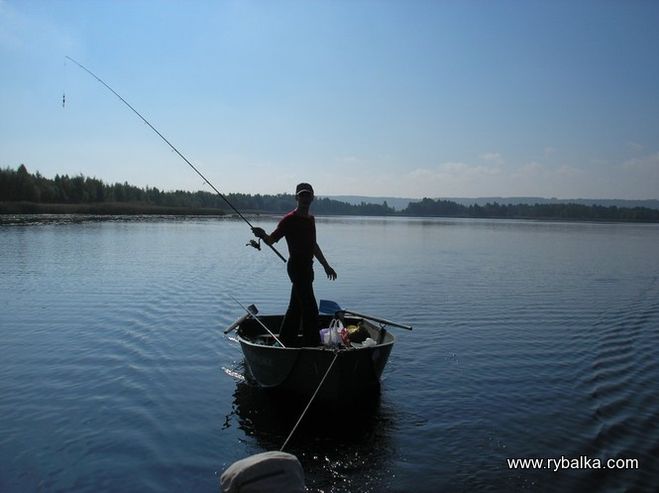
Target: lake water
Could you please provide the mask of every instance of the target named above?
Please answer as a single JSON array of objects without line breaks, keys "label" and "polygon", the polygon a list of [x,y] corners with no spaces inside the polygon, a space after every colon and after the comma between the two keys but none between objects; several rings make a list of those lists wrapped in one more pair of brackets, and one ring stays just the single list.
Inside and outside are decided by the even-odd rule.
[{"label": "lake water", "polygon": [[[480,220],[347,218],[317,218],[319,243],[340,277],[331,283],[316,266],[316,297],[335,300],[345,307],[413,325],[413,332],[391,329],[398,337],[383,378],[381,395],[372,405],[340,413],[315,411],[306,418],[286,449],[301,459],[310,491],[452,491],[658,491],[659,475],[659,225]],[[230,463],[253,453],[280,448],[302,410],[296,404],[277,401],[245,382],[243,357],[237,342],[221,333],[242,311],[229,296],[257,305],[261,313],[283,313],[290,293],[284,265],[268,248],[260,252],[243,246],[251,238],[246,224],[232,219],[166,218],[85,221],[51,218],[38,224],[0,225],[0,491],[218,491],[218,476]],[[632,459],[631,468],[510,469],[507,458],[575,459],[583,456],[591,460]],[[274,218],[259,218],[254,224],[271,229]]]}]

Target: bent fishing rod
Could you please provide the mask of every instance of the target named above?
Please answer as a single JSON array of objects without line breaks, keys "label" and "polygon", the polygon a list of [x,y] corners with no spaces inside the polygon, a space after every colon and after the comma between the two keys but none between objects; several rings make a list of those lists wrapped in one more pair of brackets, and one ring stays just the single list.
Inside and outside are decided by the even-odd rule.
[{"label": "bent fishing rod", "polygon": [[[139,112],[111,87],[107,83],[86,67],[71,57],[65,55],[65,58],[71,61],[89,74],[109,90],[123,103],[131,110],[159,136],[172,150],[188,164],[219,197],[223,199],[230,208],[244,221],[252,228],[254,227],[245,216],[213,185],[192,163]],[[286,262],[286,260],[276,248],[271,244],[265,242],[278,256],[282,261]],[[249,243],[254,247],[256,242],[253,240]]]}]

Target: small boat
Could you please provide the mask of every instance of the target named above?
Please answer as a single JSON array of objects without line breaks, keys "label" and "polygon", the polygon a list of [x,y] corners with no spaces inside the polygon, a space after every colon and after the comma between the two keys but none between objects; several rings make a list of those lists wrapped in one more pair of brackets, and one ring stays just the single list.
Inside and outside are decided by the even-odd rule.
[{"label": "small boat", "polygon": [[[318,389],[317,398],[321,400],[338,400],[380,391],[380,379],[396,339],[384,328],[389,325],[410,329],[410,327],[344,310],[337,311],[334,315],[320,314],[321,326],[328,327],[334,317],[340,317],[345,326],[358,325],[364,328],[372,340],[371,344],[353,343],[349,346],[329,347],[282,347],[275,336],[279,331],[284,315],[256,315],[255,308],[252,304],[247,314],[236,321],[227,331],[235,329],[245,358],[246,365],[253,380],[262,388],[286,391],[303,396],[311,396]],[[321,300],[321,309],[329,303]],[[318,387],[324,377],[324,383]],[[335,304],[328,306],[339,307]]]}]

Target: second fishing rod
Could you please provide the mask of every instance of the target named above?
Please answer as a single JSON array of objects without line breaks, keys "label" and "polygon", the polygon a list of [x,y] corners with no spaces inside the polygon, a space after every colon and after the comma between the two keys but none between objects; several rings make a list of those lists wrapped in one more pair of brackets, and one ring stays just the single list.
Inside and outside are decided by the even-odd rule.
[{"label": "second fishing rod", "polygon": [[[203,180],[242,220],[246,222],[249,227],[253,229],[253,226],[247,218],[219,191],[170,141],[166,138],[140,113],[108,84],[89,69],[71,57],[67,56],[65,58],[69,60],[88,73],[117,97],[160,137],[169,147],[193,169]],[[265,242],[281,260],[285,262],[287,261],[274,246]],[[250,242],[253,246],[255,244]]]}]

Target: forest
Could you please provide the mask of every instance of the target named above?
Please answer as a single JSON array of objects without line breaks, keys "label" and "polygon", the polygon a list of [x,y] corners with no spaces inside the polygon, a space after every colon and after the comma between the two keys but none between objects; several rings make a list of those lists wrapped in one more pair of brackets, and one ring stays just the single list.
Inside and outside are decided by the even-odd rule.
[{"label": "forest", "polygon": [[[15,170],[8,168],[0,168],[0,212],[11,210],[13,212],[22,211],[57,212],[61,210],[68,212],[89,211],[87,207],[51,207],[55,205],[95,205],[93,210],[99,213],[114,213],[118,210],[134,213],[156,213],[164,209],[169,213],[176,213],[176,209],[180,207],[182,213],[231,213],[230,208],[220,196],[214,193],[202,191],[193,192],[177,190],[173,191],[162,191],[155,187],[140,188],[126,183],[106,184],[101,180],[80,175],[72,177],[57,174],[53,179],[44,178],[39,172],[31,174],[23,164]],[[295,197],[291,194],[264,195],[255,194],[226,193],[225,196],[232,205],[241,212],[262,213],[280,213],[287,212],[295,208]],[[385,203],[379,205],[367,203],[356,205],[326,198],[317,198],[314,204],[314,213],[322,215],[392,215],[396,212]],[[11,203],[22,203],[23,207],[9,207]],[[122,207],[118,204],[130,204],[131,208]],[[34,204],[46,205],[46,207],[33,207]]]},{"label": "forest", "polygon": [[507,204],[489,203],[481,206],[476,204],[467,206],[444,200],[436,200],[425,198],[419,202],[412,203],[404,210],[404,215],[413,216],[430,216],[453,217],[529,219],[558,219],[581,220],[630,221],[659,222],[659,210],[642,207],[629,208],[613,206],[608,207],[595,204],[589,205],[570,203],[532,204]]},{"label": "forest", "polygon": [[[17,169],[0,168],[0,213],[35,212],[80,212],[113,213],[221,214],[231,212],[225,201],[214,192],[162,191],[155,187],[140,188],[126,183],[105,184],[102,180],[79,175],[71,177],[57,174],[52,180],[37,172],[32,175],[22,163]],[[313,213],[319,215],[344,215],[442,217],[577,220],[628,221],[659,222],[659,210],[642,207],[624,207],[563,203],[541,204],[499,204],[495,202],[482,205],[462,205],[448,200],[425,198],[417,202],[412,202],[400,212],[388,206],[386,201],[380,204],[362,202],[356,205],[328,198],[317,198],[313,206]],[[260,213],[281,213],[291,211],[295,206],[295,197],[290,194],[269,195],[229,193],[224,196],[241,212]]]}]

